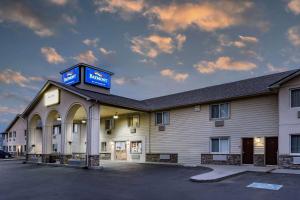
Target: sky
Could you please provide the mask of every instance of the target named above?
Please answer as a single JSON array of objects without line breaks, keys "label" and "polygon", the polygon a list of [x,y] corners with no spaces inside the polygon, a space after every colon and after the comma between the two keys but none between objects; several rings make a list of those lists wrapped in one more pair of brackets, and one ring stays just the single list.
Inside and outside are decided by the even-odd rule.
[{"label": "sky", "polygon": [[293,69],[300,68],[300,0],[268,0],[260,1],[218,0],[203,1],[115,0],[46,0],[41,1],[17,0],[0,0],[0,132],[4,129],[17,113],[21,113],[38,92],[47,80],[60,80],[59,72],[71,66],[81,62],[100,67],[106,70],[114,72],[111,93],[135,99],[145,99],[204,87]]}]

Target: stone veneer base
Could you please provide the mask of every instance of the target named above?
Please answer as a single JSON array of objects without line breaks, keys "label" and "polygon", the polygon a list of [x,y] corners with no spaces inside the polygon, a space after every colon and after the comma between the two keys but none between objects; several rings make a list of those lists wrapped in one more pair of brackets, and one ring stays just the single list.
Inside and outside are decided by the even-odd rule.
[{"label": "stone veneer base", "polygon": [[[154,162],[171,163],[178,163],[178,154],[166,153],[150,153],[146,154],[146,162]],[[161,155],[170,155],[170,159],[161,159]]]},{"label": "stone veneer base", "polygon": [[214,160],[213,158],[215,154],[201,154],[201,163],[204,164],[209,164],[226,165],[241,165],[241,155],[239,154],[216,154],[221,156],[226,156],[226,160]]},{"label": "stone veneer base", "polygon": [[279,155],[278,162],[278,166],[281,168],[297,169],[300,169],[300,165],[293,164],[293,157],[300,157],[300,156],[283,155]]},{"label": "stone veneer base", "polygon": [[253,159],[255,167],[256,166],[265,166],[265,155],[263,154],[254,154]]}]

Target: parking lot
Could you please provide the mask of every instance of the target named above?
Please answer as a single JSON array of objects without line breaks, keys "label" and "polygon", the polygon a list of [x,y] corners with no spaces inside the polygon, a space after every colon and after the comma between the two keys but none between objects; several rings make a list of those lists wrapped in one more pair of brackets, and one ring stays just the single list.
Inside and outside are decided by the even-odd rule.
[{"label": "parking lot", "polygon": [[[215,200],[220,199],[224,200],[241,199],[270,199],[274,200],[279,199],[293,199],[300,196],[300,175],[269,174],[267,173],[248,173],[234,177],[215,183],[197,183],[189,181],[189,177],[209,170],[205,168],[187,168],[175,166],[139,164],[117,164],[107,165],[101,170],[90,170],[59,167],[40,166],[29,164],[24,164],[20,161],[0,161],[0,199],[37,199],[41,200],[52,199],[137,199],[188,199]],[[277,191],[248,188],[245,187],[252,182],[261,182],[278,184],[282,184],[284,187]]]}]

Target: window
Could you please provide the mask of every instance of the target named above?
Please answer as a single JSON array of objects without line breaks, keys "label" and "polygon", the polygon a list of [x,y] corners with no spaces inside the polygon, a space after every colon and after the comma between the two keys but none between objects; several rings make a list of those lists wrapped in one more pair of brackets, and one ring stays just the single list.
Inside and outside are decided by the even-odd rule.
[{"label": "window", "polygon": [[27,147],[28,146],[24,145],[24,151],[27,151]]},{"label": "window", "polygon": [[291,135],[291,153],[300,153],[300,135]]},{"label": "window", "polygon": [[9,152],[13,151],[12,150],[12,147],[10,145],[9,147]]},{"label": "window", "polygon": [[61,134],[61,126],[59,125],[55,126],[53,126],[53,135],[56,135]]},{"label": "window", "polygon": [[292,89],[291,92],[291,107],[300,107],[300,89]]},{"label": "window", "polygon": [[105,122],[105,130],[111,130],[113,127],[113,119],[106,119]]},{"label": "window", "polygon": [[16,131],[13,131],[13,138],[16,138]]},{"label": "window", "polygon": [[128,119],[128,127],[135,127],[133,128],[139,127],[140,123],[140,119],[139,115],[131,115],[133,116],[129,116]]},{"label": "window", "polygon": [[13,148],[13,152],[16,152],[16,146],[14,144]]},{"label": "window", "polygon": [[101,152],[106,152],[107,150],[107,143],[105,142],[101,142]]},{"label": "window", "polygon": [[12,138],[12,132],[9,132],[9,138]]},{"label": "window", "polygon": [[168,116],[170,116],[169,112],[157,112],[155,115],[155,121],[156,125],[168,125],[170,122],[170,117]]},{"label": "window", "polygon": [[58,144],[54,144],[52,145],[53,149],[52,150],[53,152],[57,152],[58,146]]},{"label": "window", "polygon": [[132,154],[141,154],[142,152],[142,141],[132,141],[131,143],[131,147],[130,149]]},{"label": "window", "polygon": [[79,124],[75,123],[73,125],[73,133],[78,133],[79,131]]},{"label": "window", "polygon": [[229,103],[223,103],[219,104],[214,104],[210,106],[211,112],[211,114],[210,118],[213,119],[224,119],[229,118]]},{"label": "window", "polygon": [[27,130],[24,131],[24,136],[27,137]]},{"label": "window", "polygon": [[211,153],[229,153],[229,138],[223,137],[219,137],[221,138],[212,138],[211,141]]}]

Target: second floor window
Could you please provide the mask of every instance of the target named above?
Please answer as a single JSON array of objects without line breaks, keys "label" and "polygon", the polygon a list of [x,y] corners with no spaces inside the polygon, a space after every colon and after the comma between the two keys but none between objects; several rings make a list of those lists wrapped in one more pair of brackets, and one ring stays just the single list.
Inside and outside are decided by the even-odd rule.
[{"label": "second floor window", "polygon": [[300,107],[300,89],[292,89],[291,92],[291,107]]},{"label": "second floor window", "polygon": [[168,125],[170,122],[170,113],[168,112],[159,112],[155,113],[155,124],[158,125]]},{"label": "second floor window", "polygon": [[16,138],[16,131],[13,131],[13,137]]},{"label": "second floor window", "polygon": [[139,127],[140,123],[140,119],[139,115],[131,115],[133,116],[129,116],[128,119],[128,125],[129,127],[133,127],[134,128]]},{"label": "second floor window", "polygon": [[229,103],[222,103],[218,104],[214,104],[210,106],[211,111],[210,112],[210,118],[213,119],[225,119],[229,118],[229,112],[230,114],[229,107],[230,109]]}]

